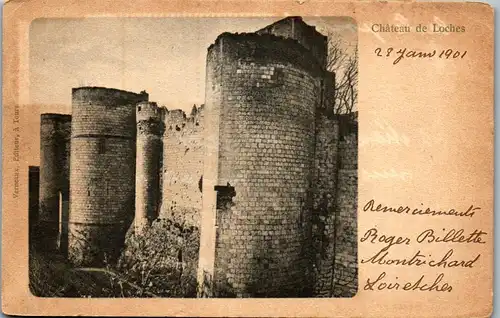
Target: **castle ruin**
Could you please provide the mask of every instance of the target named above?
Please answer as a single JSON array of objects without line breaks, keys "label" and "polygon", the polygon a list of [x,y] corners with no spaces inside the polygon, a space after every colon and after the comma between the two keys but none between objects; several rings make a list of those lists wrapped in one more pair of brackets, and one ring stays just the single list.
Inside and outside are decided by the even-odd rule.
[{"label": "castle ruin", "polygon": [[[357,289],[357,117],[333,114],[335,74],[326,70],[327,38],[308,25],[299,17],[288,17],[253,33],[236,34],[222,33],[208,49],[205,104],[188,115],[179,110],[168,110],[150,101],[147,92],[135,93],[100,87],[80,87],[72,90],[72,115],[42,114],[39,180],[39,225],[44,228],[45,247],[62,251],[75,266],[102,266],[103,262],[117,258],[124,244],[125,234],[133,223],[136,236],[159,216],[180,218],[201,230],[198,279],[200,297],[320,297],[353,296]],[[31,168],[30,178],[38,177],[36,168]]]}]

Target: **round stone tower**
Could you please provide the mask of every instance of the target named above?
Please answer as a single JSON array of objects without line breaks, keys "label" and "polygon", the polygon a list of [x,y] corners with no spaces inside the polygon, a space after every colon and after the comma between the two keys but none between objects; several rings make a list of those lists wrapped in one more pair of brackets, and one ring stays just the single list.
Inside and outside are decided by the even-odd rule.
[{"label": "round stone tower", "polygon": [[[226,34],[221,35],[208,50],[207,65],[206,102],[207,113],[205,122],[207,149],[203,183],[202,242],[200,260],[204,273],[199,273],[199,278],[213,275],[214,289],[219,296],[256,297],[301,297],[310,292],[310,243],[312,195],[311,188],[313,173],[315,138],[315,111],[321,101],[321,80],[324,73],[321,63],[297,41],[269,34]],[[213,257],[213,268],[209,267],[210,257]],[[208,233],[212,227],[216,233]],[[213,253],[209,251],[212,243]]]},{"label": "round stone tower", "polygon": [[[47,249],[56,249],[58,246],[58,240],[60,232],[60,223],[63,217],[67,215],[67,206],[69,199],[69,163],[71,120],[71,115],[55,114],[41,114],[41,120],[40,143],[40,180],[39,205],[40,209],[39,220],[39,228],[43,242],[42,246]],[[63,210],[66,214],[61,216]]]},{"label": "round stone tower", "polygon": [[152,102],[142,102],[136,105],[137,133],[136,175],[135,230],[139,235],[152,220],[158,216],[161,198],[160,187],[161,164],[162,160],[163,145],[162,138],[164,127],[162,117],[163,109],[158,107],[156,103]]},{"label": "round stone tower", "polygon": [[138,94],[121,90],[98,87],[81,87],[72,90],[72,115],[73,119],[71,137],[71,184],[70,193],[71,199],[69,223],[69,259],[78,266],[101,266],[107,261],[114,262],[124,242],[125,234],[133,220],[134,215],[135,187],[136,120],[136,104],[148,100],[148,94],[144,92]]}]

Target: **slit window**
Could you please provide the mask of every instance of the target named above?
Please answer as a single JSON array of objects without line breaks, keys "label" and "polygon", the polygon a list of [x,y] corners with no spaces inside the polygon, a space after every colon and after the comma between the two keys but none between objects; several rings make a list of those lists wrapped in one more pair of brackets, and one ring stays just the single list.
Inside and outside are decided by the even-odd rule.
[{"label": "slit window", "polygon": [[106,145],[105,140],[104,138],[100,138],[98,141],[98,150],[99,154],[102,154],[106,153]]}]

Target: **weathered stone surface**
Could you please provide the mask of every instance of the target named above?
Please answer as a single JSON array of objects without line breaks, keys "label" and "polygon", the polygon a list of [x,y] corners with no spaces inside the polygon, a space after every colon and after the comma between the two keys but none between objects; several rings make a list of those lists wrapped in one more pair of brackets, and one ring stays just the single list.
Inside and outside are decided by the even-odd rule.
[{"label": "weathered stone surface", "polygon": [[162,201],[161,216],[167,218],[173,219],[179,222],[194,226],[199,227],[200,216],[202,201],[202,193],[200,185],[203,176],[204,148],[203,123],[204,107],[202,106],[193,111],[189,117],[182,110],[175,110],[167,112],[164,119],[165,131],[163,138],[163,165],[161,174],[162,178]]},{"label": "weathered stone surface", "polygon": [[[69,232],[69,259],[78,265],[102,265],[108,256],[111,262],[117,256],[116,252],[123,244],[125,232],[134,218],[135,188],[136,128],[136,103],[149,99],[146,93],[138,94],[113,89],[94,87],[73,88],[72,126],[71,137],[71,174]],[[121,229],[115,232],[109,229]]]}]

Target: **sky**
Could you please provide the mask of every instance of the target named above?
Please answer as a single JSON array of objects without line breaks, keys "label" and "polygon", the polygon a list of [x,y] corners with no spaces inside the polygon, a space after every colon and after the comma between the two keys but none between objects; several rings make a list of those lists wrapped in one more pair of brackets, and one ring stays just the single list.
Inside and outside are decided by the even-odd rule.
[{"label": "sky", "polygon": [[[126,17],[128,18],[101,17],[77,19],[36,19],[30,27],[29,86],[29,103],[39,105],[46,111],[52,105],[57,111],[71,113],[71,88],[83,86],[101,86],[137,92],[145,90],[150,94],[150,100],[171,109],[182,109],[189,112],[194,104],[199,105],[204,103],[205,79],[205,66],[207,49],[215,40],[219,34],[226,32],[253,32],[282,18],[280,17],[265,18],[175,17],[147,18]],[[357,43],[357,30],[354,21],[346,17],[303,17],[307,24],[316,26],[317,30],[322,33],[334,32],[338,36],[348,52],[352,52]]]}]

